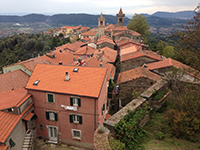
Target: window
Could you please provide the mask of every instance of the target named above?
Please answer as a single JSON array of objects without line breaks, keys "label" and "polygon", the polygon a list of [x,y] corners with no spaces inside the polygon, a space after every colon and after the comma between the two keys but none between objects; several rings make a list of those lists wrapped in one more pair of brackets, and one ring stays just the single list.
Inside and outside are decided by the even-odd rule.
[{"label": "window", "polygon": [[47,101],[50,103],[54,103],[54,95],[52,94],[47,94]]},{"label": "window", "polygon": [[119,22],[122,22],[122,18],[119,18]]},{"label": "window", "polygon": [[81,140],[81,130],[78,130],[72,129],[72,138],[75,139]]},{"label": "window", "polygon": [[71,97],[70,100],[70,105],[73,106],[79,106],[80,108],[81,104],[81,99],[78,97]]},{"label": "window", "polygon": [[105,104],[104,102],[102,109],[102,115],[103,115],[105,108]]},{"label": "window", "polygon": [[52,111],[46,111],[46,118],[47,120],[58,121],[57,113],[56,113]]},{"label": "window", "polygon": [[42,130],[44,130],[44,125],[43,124],[39,124],[38,122],[38,128]]},{"label": "window", "polygon": [[70,123],[73,123],[82,124],[82,116],[75,114],[71,114],[69,118],[70,119]]}]

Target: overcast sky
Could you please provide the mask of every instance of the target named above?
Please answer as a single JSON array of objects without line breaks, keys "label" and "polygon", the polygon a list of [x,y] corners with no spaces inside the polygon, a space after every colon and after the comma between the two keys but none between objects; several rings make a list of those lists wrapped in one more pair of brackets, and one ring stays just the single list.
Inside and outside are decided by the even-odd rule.
[{"label": "overcast sky", "polygon": [[19,13],[25,14],[36,13],[45,14],[72,13],[81,13],[96,14],[100,14],[101,12],[104,14],[110,14],[114,15],[119,12],[120,7],[122,7],[123,12],[128,15],[128,14],[131,15],[136,13],[140,14],[141,13],[145,13],[152,14],[158,11],[163,11],[174,12],[188,10],[194,10],[200,1],[198,0],[0,0],[0,14],[21,14]]}]

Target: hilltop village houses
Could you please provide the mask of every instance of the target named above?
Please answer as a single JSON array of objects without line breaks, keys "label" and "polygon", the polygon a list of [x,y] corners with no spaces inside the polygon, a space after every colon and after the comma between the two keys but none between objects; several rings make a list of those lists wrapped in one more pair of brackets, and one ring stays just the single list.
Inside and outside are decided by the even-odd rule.
[{"label": "hilltop village houses", "polygon": [[[44,34],[51,36],[57,36],[61,33],[66,37],[70,37],[72,42],[55,48],[42,56],[37,57],[11,64],[2,68],[4,74],[0,74],[0,121],[0,150],[6,150],[33,149],[33,142],[36,137],[42,138],[53,144],[63,143],[89,149],[94,149],[94,134],[98,127],[101,126],[112,117],[109,113],[109,109],[113,108],[122,109],[132,100],[132,93],[137,92],[142,93],[162,79],[169,68],[193,69],[188,66],[181,63],[170,58],[166,58],[153,51],[149,50],[148,46],[142,43],[140,34],[127,28],[124,24],[124,19],[125,15],[121,7],[116,16],[117,21],[115,25],[111,24],[106,26],[106,21],[102,13],[97,20],[98,27],[91,29],[88,27],[79,26],[75,27],[69,26],[63,26],[51,32],[46,30]],[[186,72],[185,79],[192,81],[200,81],[200,76],[192,72]],[[114,96],[118,93],[118,99],[114,102]]]}]

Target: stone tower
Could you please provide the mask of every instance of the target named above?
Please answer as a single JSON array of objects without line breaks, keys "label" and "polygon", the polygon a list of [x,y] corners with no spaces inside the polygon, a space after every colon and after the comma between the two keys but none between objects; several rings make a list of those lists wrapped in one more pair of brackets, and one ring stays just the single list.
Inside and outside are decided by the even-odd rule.
[{"label": "stone tower", "polygon": [[98,32],[99,30],[98,36],[100,37],[104,35],[105,25],[105,19],[102,14],[102,12],[100,16],[98,19]]},{"label": "stone tower", "polygon": [[124,26],[124,20],[125,14],[123,14],[122,9],[123,8],[120,8],[119,13],[117,15],[117,26]]}]

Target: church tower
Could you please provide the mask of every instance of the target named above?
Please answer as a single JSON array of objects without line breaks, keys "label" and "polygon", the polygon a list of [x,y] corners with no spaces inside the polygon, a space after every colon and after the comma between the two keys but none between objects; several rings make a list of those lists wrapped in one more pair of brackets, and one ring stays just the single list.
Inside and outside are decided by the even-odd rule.
[{"label": "church tower", "polygon": [[98,19],[98,29],[99,31],[98,36],[100,37],[104,35],[105,25],[105,19],[102,14],[102,12],[100,16]]},{"label": "church tower", "polygon": [[125,14],[123,14],[122,9],[121,7],[120,10],[118,14],[117,15],[117,26],[124,26],[124,20]]}]

